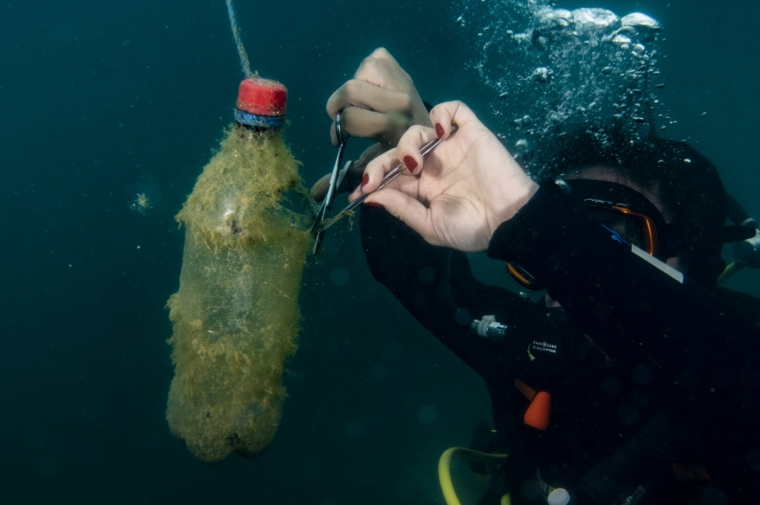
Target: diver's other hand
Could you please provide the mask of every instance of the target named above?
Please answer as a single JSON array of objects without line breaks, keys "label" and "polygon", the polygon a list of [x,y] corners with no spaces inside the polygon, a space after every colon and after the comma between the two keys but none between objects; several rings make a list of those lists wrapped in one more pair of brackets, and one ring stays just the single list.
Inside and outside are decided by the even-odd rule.
[{"label": "diver's other hand", "polygon": [[[368,163],[380,155],[383,151],[381,144],[377,143],[372,145],[364,151],[358,160],[352,162],[338,190],[339,193],[351,191],[358,186]],[[329,188],[330,172],[316,182],[312,187],[310,191],[311,197],[318,202],[322,201],[325,197]]]},{"label": "diver's other hand", "polygon": [[[411,78],[385,48],[378,48],[362,62],[352,79],[348,81],[332,94],[327,103],[327,112],[334,120],[337,113],[342,111],[342,126],[350,136],[374,139],[381,143],[386,150],[396,145],[399,139],[410,126],[417,124],[432,126],[425,106]],[[331,130],[332,141],[334,145],[338,144],[333,123]]]},{"label": "diver's other hand", "polygon": [[[370,192],[378,187],[384,175],[402,160],[412,175],[407,172],[385,188],[367,197],[366,203],[378,204],[413,228],[429,243],[465,251],[480,251],[486,249],[493,233],[500,224],[509,219],[528,201],[538,188],[499,141],[462,102],[449,102],[436,106],[430,113],[431,122],[436,125],[435,129],[418,126],[411,127],[400,140],[397,148],[384,154],[369,164],[365,173],[367,182],[349,198],[358,198],[360,191]],[[436,137],[444,139],[423,161],[419,150],[422,145]],[[456,124],[459,130],[451,134],[452,124]]]}]

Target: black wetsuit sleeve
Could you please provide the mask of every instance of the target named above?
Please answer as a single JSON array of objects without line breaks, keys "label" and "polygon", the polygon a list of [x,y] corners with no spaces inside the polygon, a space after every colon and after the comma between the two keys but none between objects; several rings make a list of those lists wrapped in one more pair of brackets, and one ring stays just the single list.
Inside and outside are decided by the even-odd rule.
[{"label": "black wetsuit sleeve", "polygon": [[489,256],[517,263],[544,285],[578,325],[624,369],[632,370],[644,362],[663,378],[664,391],[673,412],[689,415],[697,411],[712,418],[711,428],[731,437],[735,434],[757,440],[756,425],[760,412],[758,391],[760,376],[757,371],[760,360],[760,334],[754,324],[720,301],[714,292],[686,278],[680,282],[655,265],[631,252],[631,248],[589,215],[587,209],[552,184],[547,184],[512,218],[497,229],[489,245]]},{"label": "black wetsuit sleeve", "polygon": [[[429,331],[487,381],[495,380],[501,383],[512,383],[504,380],[504,372],[513,372],[520,359],[509,359],[514,355],[525,355],[523,341],[511,337],[506,344],[482,337],[471,330],[469,323],[486,315],[495,315],[498,320],[508,324],[510,333],[514,333],[523,328],[536,326],[531,319],[537,310],[532,302],[527,302],[508,290],[482,284],[472,276],[466,254],[446,248],[432,246],[402,222],[383,210],[362,205],[360,227],[363,247],[369,268],[376,280],[385,285],[407,310]],[[519,347],[519,353],[509,348],[509,343]],[[531,337],[525,333],[521,340]]]},{"label": "black wetsuit sleeve", "polygon": [[445,345],[478,372],[484,363],[494,352],[495,343],[479,337],[471,332],[469,314],[457,305],[452,294],[451,283],[451,250],[429,245],[416,233],[384,210],[362,206],[360,225],[362,243],[369,268],[375,279],[384,284],[407,310]]}]

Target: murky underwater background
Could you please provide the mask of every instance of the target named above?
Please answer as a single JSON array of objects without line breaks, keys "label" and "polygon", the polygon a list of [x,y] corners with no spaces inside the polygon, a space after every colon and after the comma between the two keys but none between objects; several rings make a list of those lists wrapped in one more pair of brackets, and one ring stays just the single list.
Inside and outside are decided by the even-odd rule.
[{"label": "murky underwater background", "polygon": [[[172,373],[166,300],[177,288],[184,234],[173,220],[229,122],[241,74],[223,1],[101,2],[82,0],[0,1],[0,283],[2,295],[0,327],[0,501],[11,503],[310,503],[321,505],[409,503],[442,504],[435,471],[439,454],[450,445],[467,445],[474,424],[490,417],[490,402],[478,377],[427,334],[367,272],[355,230],[331,233],[322,256],[308,266],[301,297],[303,324],[299,351],[290,363],[283,420],[273,445],[255,461],[235,457],[217,466],[204,466],[171,437],[163,414]],[[330,122],[323,109],[328,97],[375,47],[385,46],[413,76],[426,102],[463,99],[512,146],[521,136],[494,110],[504,82],[495,87],[477,65],[484,61],[484,27],[494,31],[509,2],[502,0],[408,1],[282,1],[269,3],[237,0],[239,20],[253,68],[288,85],[290,96],[286,136],[310,184],[330,168],[336,152],[328,140]],[[656,91],[671,119],[664,136],[687,139],[717,165],[730,192],[756,217],[760,217],[760,164],[756,150],[760,127],[760,45],[756,31],[760,5],[754,0],[603,1],[593,4],[569,0],[555,4],[561,8],[604,7],[622,15],[639,10],[662,22],[658,60],[663,88]],[[729,281],[730,286],[760,296],[760,272],[748,271]],[[495,283],[508,283],[503,269],[474,254],[477,273]],[[151,202],[144,215],[129,207],[139,193]],[[352,141],[350,157],[367,144]],[[509,121],[526,113],[508,110]],[[478,495],[474,485],[462,497]]]}]

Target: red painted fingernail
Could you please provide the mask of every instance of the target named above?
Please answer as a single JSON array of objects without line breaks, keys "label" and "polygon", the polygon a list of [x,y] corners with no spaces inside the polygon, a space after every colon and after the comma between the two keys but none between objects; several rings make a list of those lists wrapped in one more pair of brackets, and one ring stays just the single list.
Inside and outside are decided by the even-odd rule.
[{"label": "red painted fingernail", "polygon": [[368,173],[367,175],[366,172],[363,176],[363,177],[360,185],[362,189],[369,181]]},{"label": "red painted fingernail", "polygon": [[385,209],[385,207],[381,204],[376,202],[370,201],[365,201],[364,204],[368,206],[381,209]]},{"label": "red painted fingernail", "polygon": [[406,167],[408,168],[409,172],[412,172],[417,168],[418,164],[414,158],[409,155],[406,155],[403,160]]},{"label": "red painted fingernail", "polygon": [[444,133],[443,127],[439,124],[438,123],[435,125],[435,129],[437,136],[439,139],[443,137]]}]

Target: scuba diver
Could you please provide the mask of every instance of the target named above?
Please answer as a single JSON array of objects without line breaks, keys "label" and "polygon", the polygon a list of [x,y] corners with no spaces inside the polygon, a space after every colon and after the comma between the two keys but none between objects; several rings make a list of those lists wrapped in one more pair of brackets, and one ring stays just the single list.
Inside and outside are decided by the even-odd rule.
[{"label": "scuba diver", "polygon": [[[550,489],[564,489],[574,504],[670,504],[755,502],[760,496],[760,436],[756,427],[760,411],[760,303],[754,297],[715,287],[725,264],[720,254],[724,242],[744,240],[756,234],[756,224],[736,210],[731,218],[738,226],[725,226],[729,203],[715,166],[687,144],[654,137],[635,141],[610,125],[590,127],[555,138],[526,163],[542,167],[545,180],[535,182],[463,102],[446,102],[427,111],[410,77],[386,50],[378,49],[362,63],[355,75],[329,98],[327,109],[333,119],[339,111],[347,134],[378,140],[351,168],[348,179],[358,184],[349,199],[366,194],[359,225],[369,270],[430,332],[483,378],[491,398],[496,435],[474,449],[509,455],[491,473],[490,488],[479,504],[497,503],[509,492],[512,504],[545,503]],[[504,261],[509,272],[527,288],[546,290],[540,303],[501,288],[485,285],[473,278],[465,252],[486,251],[491,258]],[[375,192],[385,174],[401,162],[407,171],[382,190]],[[434,153],[423,159],[419,147],[436,137],[443,140]],[[324,180],[311,190],[316,198],[322,197]]]}]

